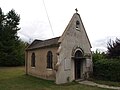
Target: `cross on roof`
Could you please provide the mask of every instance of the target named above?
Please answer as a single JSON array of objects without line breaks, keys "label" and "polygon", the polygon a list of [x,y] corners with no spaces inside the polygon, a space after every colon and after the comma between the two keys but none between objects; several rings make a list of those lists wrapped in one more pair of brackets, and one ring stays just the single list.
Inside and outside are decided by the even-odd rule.
[{"label": "cross on roof", "polygon": [[75,10],[77,14],[78,10],[78,9],[76,8]]}]

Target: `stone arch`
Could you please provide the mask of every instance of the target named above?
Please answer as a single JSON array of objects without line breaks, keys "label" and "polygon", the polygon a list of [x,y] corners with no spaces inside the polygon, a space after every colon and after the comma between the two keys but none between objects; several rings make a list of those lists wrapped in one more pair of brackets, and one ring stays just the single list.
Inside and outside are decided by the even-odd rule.
[{"label": "stone arch", "polygon": [[75,47],[74,47],[72,51],[72,55],[70,56],[74,57],[76,52],[76,51],[80,51],[82,54],[82,56],[84,56],[84,52],[82,48],[78,46],[77,46]]},{"label": "stone arch", "polygon": [[78,49],[75,53],[74,57],[83,57],[83,53],[79,50]]},{"label": "stone arch", "polygon": [[75,80],[80,79],[84,78],[83,77],[83,73],[84,69],[83,70],[84,66],[85,59],[84,55],[84,52],[82,48],[78,46],[77,46],[73,48],[72,53],[72,58],[73,66],[74,78]]}]

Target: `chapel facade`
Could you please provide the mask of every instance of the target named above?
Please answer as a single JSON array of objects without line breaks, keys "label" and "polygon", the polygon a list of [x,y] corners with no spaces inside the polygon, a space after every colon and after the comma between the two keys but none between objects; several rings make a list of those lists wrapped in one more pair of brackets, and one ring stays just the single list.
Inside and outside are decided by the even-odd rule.
[{"label": "chapel facade", "polygon": [[25,57],[26,55],[25,60],[26,74],[41,78],[50,80],[54,80],[56,84],[58,84],[70,82],[74,80],[85,79],[89,78],[91,73],[92,73],[92,58],[91,45],[88,37],[86,32],[82,21],[80,16],[77,12],[75,13],[74,13],[71,19],[62,35],[62,36],[46,40],[35,40],[27,47]]}]

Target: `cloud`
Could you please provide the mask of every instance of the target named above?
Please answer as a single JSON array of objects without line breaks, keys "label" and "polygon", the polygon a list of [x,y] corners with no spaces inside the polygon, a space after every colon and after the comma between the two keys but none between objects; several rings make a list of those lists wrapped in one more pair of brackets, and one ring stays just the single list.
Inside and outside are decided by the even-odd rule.
[{"label": "cloud", "polygon": [[[118,0],[98,0],[100,1],[94,0],[44,0],[48,14],[48,16],[49,16],[55,37],[61,35],[65,29],[68,23],[75,11],[74,9],[77,8],[82,20],[89,38],[91,42],[92,46],[94,50],[98,48],[100,49],[102,48],[105,50],[107,42],[110,38],[115,39],[113,38],[120,37],[120,24],[119,26],[120,20],[120,11],[119,13],[120,4],[119,6],[120,1]],[[42,0],[0,0],[0,5],[3,10],[5,13],[9,11],[13,8],[19,14],[21,18],[20,23],[21,30],[18,33],[18,34],[22,39],[27,41],[37,39],[45,39],[53,37],[52,32],[50,27]]]},{"label": "cloud", "polygon": [[111,38],[111,40],[114,40],[117,38],[120,38],[120,36],[108,36],[106,37],[101,39],[95,40],[97,41],[92,42],[92,48],[93,46],[92,50],[94,51],[96,50],[103,51],[107,51],[107,44]]}]

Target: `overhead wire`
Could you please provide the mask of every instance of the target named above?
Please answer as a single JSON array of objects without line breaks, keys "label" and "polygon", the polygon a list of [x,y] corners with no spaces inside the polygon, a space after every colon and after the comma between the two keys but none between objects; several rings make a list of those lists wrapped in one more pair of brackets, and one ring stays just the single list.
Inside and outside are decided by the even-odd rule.
[{"label": "overhead wire", "polygon": [[43,3],[45,10],[49,23],[52,33],[52,34],[54,38],[54,34],[51,22],[50,21],[50,20],[47,10],[44,0],[43,1]]}]

